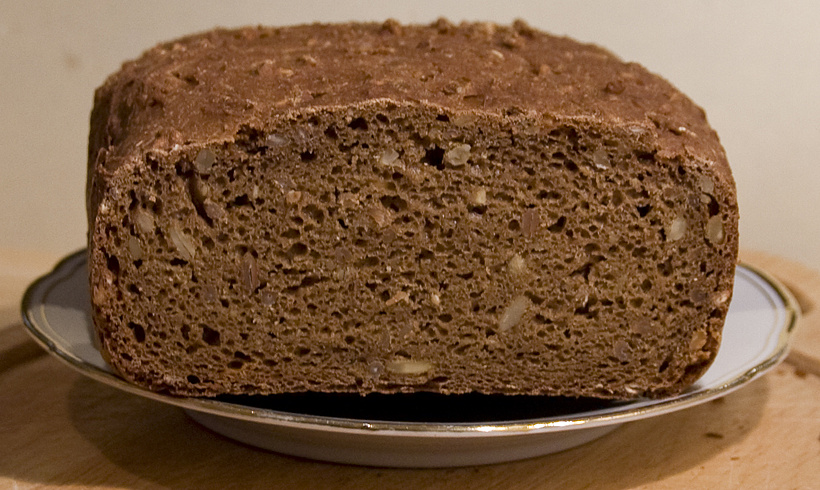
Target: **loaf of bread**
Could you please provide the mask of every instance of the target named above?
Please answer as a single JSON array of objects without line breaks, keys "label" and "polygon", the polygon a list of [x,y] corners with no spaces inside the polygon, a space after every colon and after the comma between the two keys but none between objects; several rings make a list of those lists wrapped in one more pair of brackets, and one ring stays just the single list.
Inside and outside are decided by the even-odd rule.
[{"label": "loaf of bread", "polygon": [[157,46],[110,77],[97,92],[91,119],[88,174],[89,266],[93,316],[105,359],[128,380],[154,390],[189,396],[307,392],[406,392],[531,394],[620,399],[668,396],[689,387],[714,360],[731,297],[738,245],[736,192],[725,154],[702,109],[661,78],[598,47],[544,34],[519,21],[511,26],[440,21],[428,26],[403,26],[395,22],[210,31]]}]

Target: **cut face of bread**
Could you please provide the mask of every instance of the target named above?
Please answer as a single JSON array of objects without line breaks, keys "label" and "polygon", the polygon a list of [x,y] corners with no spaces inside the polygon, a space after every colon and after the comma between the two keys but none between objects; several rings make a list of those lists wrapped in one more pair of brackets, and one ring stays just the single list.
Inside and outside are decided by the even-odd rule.
[{"label": "cut face of bread", "polygon": [[[95,321],[107,360],[128,379],[150,388],[183,395],[248,394],[295,392],[408,392],[536,394],[624,398],[676,394],[698,378],[715,357],[730,299],[737,252],[737,207],[733,181],[718,141],[699,109],[662,80],[595,48],[539,33],[521,25],[484,32],[482,25],[412,27],[384,24],[217,31],[156,48],[112,77],[98,92],[92,123],[89,177],[89,265]],[[444,64],[447,51],[465,56],[454,67]],[[628,98],[650,91],[639,111]],[[524,63],[526,72],[504,69]]]}]

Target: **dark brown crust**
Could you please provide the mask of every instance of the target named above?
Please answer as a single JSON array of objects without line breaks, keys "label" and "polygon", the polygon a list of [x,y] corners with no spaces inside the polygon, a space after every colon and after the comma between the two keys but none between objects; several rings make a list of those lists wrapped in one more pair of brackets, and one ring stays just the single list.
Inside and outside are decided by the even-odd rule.
[{"label": "dark brown crust", "polygon": [[[248,28],[235,31],[215,30],[157,46],[135,61],[128,62],[96,92],[89,149],[89,174],[109,172],[151,149],[168,151],[177,143],[230,141],[242,126],[263,127],[268,116],[319,107],[344,107],[378,99],[422,102],[458,110],[479,111],[497,115],[526,114],[537,120],[565,120],[647,130],[646,145],[658,151],[660,158],[698,160],[720,174],[727,188],[733,186],[727,160],[715,132],[708,126],[704,111],[664,80],[634,63],[624,63],[599,47],[541,33],[520,23],[507,27],[486,23],[453,25],[443,20],[428,26],[401,26],[392,21],[380,24],[309,25],[283,28]],[[105,158],[94,168],[99,151],[105,151]],[[88,212],[93,220],[93,205]]]},{"label": "dark brown crust", "polygon": [[[723,150],[703,111],[664,80],[633,63],[624,63],[603,49],[544,34],[518,22],[510,27],[487,24],[451,24],[443,19],[430,26],[403,26],[391,21],[380,24],[313,25],[282,28],[253,28],[212,31],[158,46],[112,75],[96,93],[89,143],[88,194],[89,246],[95,321],[108,350],[122,349],[111,338],[112,311],[125,285],[119,284],[101,248],[115,249],[106,227],[111,225],[110,208],[127,193],[132,174],[149,171],[149,162],[161,166],[181,161],[194,162],[200,149],[232,146],[242,134],[274,134],[294,120],[335,114],[351,119],[360,114],[372,117],[385,109],[421,118],[440,112],[451,120],[462,115],[472,117],[468,132],[478,141],[481,124],[526,139],[560,128],[626,143],[633,155],[644,155],[656,168],[706,178],[714,188],[706,193],[719,209],[724,236],[709,268],[719,279],[708,294],[719,300],[709,318],[708,332],[695,357],[679,364],[674,383],[649,383],[639,388],[595,386],[562,388],[553,385],[520,387],[512,392],[621,397],[645,394],[656,396],[676,392],[692,383],[714,359],[720,339],[720,328],[728,308],[737,253],[737,206],[733,179]],[[162,373],[153,373],[154,381],[134,372],[114,354],[109,358],[128,376],[153,388],[192,394],[216,394],[220,389],[236,392],[265,392],[271,388],[240,387],[208,389],[161,382]]]}]

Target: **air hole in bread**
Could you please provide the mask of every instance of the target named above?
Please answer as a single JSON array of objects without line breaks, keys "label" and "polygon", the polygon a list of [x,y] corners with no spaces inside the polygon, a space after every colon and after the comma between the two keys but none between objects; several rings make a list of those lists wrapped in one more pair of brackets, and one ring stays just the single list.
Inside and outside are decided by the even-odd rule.
[{"label": "air hole in bread", "polygon": [[221,343],[220,335],[218,331],[213,329],[206,325],[200,325],[202,332],[201,339],[207,344],[213,346],[219,346]]},{"label": "air hole in bread", "polygon": [[366,131],[368,129],[368,125],[367,120],[362,117],[357,117],[352,120],[348,125],[351,129],[358,130]]},{"label": "air hole in bread", "polygon": [[128,327],[132,330],[135,340],[139,343],[144,343],[146,336],[145,331],[142,325],[133,322],[129,322]]}]

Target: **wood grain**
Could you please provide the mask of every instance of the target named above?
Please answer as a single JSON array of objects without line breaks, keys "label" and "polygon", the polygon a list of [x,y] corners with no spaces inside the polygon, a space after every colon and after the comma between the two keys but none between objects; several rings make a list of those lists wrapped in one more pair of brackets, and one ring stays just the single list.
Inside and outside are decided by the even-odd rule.
[{"label": "wood grain", "polygon": [[[658,488],[818,488],[820,480],[820,378],[811,371],[786,362],[766,376],[721,399],[691,409],[629,424],[590,444],[560,453],[513,463],[467,468],[424,470],[377,469],[329,464],[292,458],[243,446],[203,429],[176,408],[129,395],[80,376],[38,348],[23,330],[16,305],[27,282],[52,266],[34,260],[29,274],[6,275],[4,255],[0,250],[0,475],[0,488],[338,488],[362,490],[400,488]],[[761,254],[745,253],[744,259],[769,271],[794,288],[808,311],[793,350],[813,365],[820,350],[819,326],[812,305],[820,303],[820,274],[796,264]]]}]

